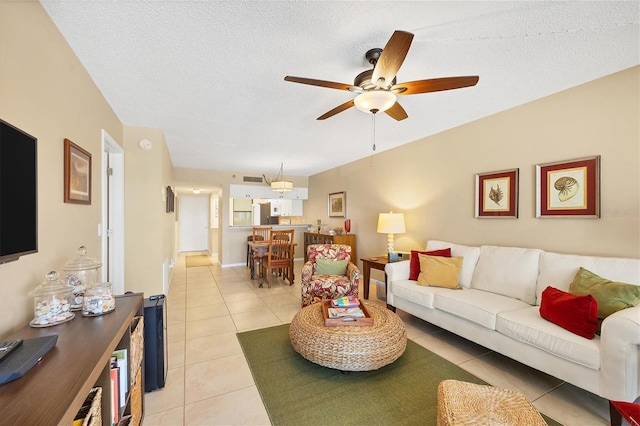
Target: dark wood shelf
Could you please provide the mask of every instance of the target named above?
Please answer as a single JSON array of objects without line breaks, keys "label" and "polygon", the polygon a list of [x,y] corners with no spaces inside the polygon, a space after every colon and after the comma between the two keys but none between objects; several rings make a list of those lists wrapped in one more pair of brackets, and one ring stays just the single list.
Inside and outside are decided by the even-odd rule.
[{"label": "dark wood shelf", "polygon": [[25,339],[55,334],[59,336],[56,345],[30,370],[21,378],[0,387],[0,423],[16,425],[45,425],[60,424],[71,425],[75,416],[92,388],[97,385],[103,386],[103,424],[108,424],[109,411],[104,410],[104,401],[109,399],[109,388],[105,388],[104,372],[108,370],[111,353],[118,348],[128,347],[132,323],[135,317],[143,316],[143,294],[133,294],[116,297],[116,308],[114,312],[96,317],[82,317],[80,312],[69,322],[46,328],[34,328],[26,326],[13,335],[9,339],[21,338]]}]

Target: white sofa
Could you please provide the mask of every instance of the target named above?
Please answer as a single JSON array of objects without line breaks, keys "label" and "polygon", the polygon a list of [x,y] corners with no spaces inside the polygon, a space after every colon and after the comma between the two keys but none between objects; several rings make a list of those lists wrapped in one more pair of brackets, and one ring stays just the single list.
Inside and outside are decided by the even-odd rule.
[{"label": "white sofa", "polygon": [[607,399],[622,401],[633,401],[640,396],[640,305],[616,312],[603,321],[601,335],[589,340],[572,333],[542,318],[538,312],[542,292],[548,285],[567,291],[578,269],[583,267],[604,278],[640,286],[640,259],[599,257],[552,253],[537,249],[489,246],[471,247],[440,241],[429,241],[426,249],[430,251],[450,247],[452,256],[464,257],[459,281],[464,290],[422,286],[409,279],[409,261],[390,263],[385,268],[388,283],[387,304],[413,315],[520,362]]}]

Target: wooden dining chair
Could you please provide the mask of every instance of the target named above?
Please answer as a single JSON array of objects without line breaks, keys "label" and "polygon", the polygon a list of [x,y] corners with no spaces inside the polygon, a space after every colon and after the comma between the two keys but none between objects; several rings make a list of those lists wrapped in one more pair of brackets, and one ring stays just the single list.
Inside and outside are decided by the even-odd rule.
[{"label": "wooden dining chair", "polygon": [[283,279],[289,280],[289,285],[293,285],[294,279],[294,268],[293,264],[294,258],[294,230],[278,230],[270,230],[269,245],[269,249],[265,255],[261,260],[261,270],[266,278],[269,288],[271,288],[271,275],[274,270],[281,272]]},{"label": "wooden dining chair", "polygon": [[249,262],[252,258],[252,249],[251,242],[258,241],[265,241],[269,239],[269,232],[273,227],[268,227],[254,226],[252,230],[252,235],[247,237],[247,245],[246,264],[247,268],[249,266]]}]

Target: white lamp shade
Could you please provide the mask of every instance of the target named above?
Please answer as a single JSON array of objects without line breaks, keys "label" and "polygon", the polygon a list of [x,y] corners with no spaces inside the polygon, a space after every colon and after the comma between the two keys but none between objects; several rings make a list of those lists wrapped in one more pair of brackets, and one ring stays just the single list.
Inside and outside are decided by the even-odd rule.
[{"label": "white lamp shade", "polygon": [[394,213],[380,213],[378,222],[377,231],[379,233],[394,234],[405,233],[406,231],[404,217],[403,213]]},{"label": "white lamp shade", "polygon": [[272,191],[281,192],[288,192],[292,191],[293,187],[293,182],[287,181],[275,181],[270,184]]},{"label": "white lamp shade", "polygon": [[354,100],[355,106],[360,110],[364,112],[384,112],[393,106],[396,101],[396,96],[391,92],[383,90],[372,90],[361,93]]}]

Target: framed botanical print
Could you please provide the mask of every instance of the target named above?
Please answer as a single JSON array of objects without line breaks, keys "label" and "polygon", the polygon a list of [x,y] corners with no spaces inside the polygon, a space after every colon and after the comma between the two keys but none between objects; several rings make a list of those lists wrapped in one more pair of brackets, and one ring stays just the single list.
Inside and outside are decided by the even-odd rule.
[{"label": "framed botanical print", "polygon": [[346,192],[340,192],[332,193],[328,195],[328,213],[329,217],[345,217],[346,213]]},{"label": "framed botanical print", "polygon": [[584,158],[536,165],[536,217],[540,218],[549,217],[579,217],[600,218],[600,155]]},{"label": "framed botanical print", "polygon": [[518,218],[518,189],[519,169],[512,169],[493,172],[476,174],[475,185],[476,189],[475,202],[475,218]]}]

